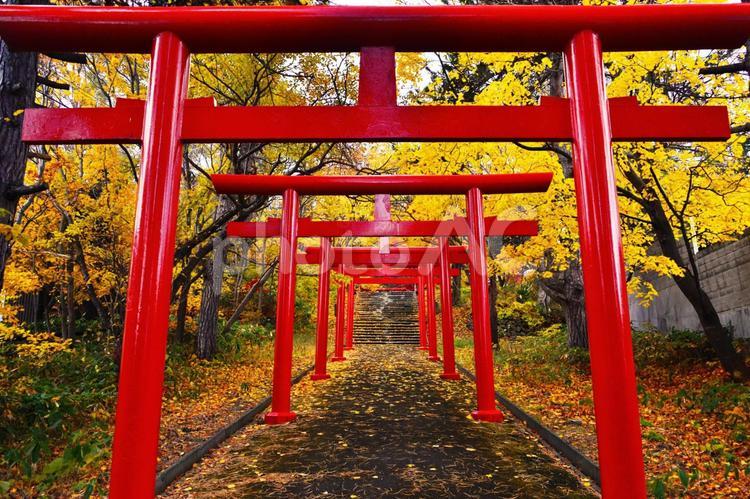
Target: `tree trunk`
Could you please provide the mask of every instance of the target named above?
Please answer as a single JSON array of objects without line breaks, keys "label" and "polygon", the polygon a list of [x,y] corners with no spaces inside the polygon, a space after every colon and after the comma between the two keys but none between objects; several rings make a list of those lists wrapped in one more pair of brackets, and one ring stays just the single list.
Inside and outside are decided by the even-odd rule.
[{"label": "tree trunk", "polygon": [[220,285],[216,286],[214,274],[214,263],[213,259],[207,259],[204,269],[204,283],[202,292],[198,331],[196,337],[195,353],[197,357],[201,359],[212,359],[216,353],[217,347],[217,339],[216,339],[218,316],[218,305],[220,290]]},{"label": "tree trunk", "polygon": [[578,260],[569,262],[569,266],[564,272],[557,272],[552,278],[540,279],[540,286],[547,295],[562,306],[565,318],[568,334],[568,346],[588,349],[588,340],[586,322],[584,293],[581,269]]},{"label": "tree trunk", "polygon": [[[224,237],[216,237],[213,241],[213,250],[211,256],[207,259],[204,269],[204,286],[202,290],[198,332],[196,339],[196,355],[202,359],[212,359],[216,352],[216,348],[218,325],[218,310],[224,270]],[[223,196],[216,209],[215,219],[219,219],[232,208],[231,202],[228,197]]]},{"label": "tree trunk", "polygon": [[[588,348],[587,327],[585,317],[585,302],[583,293],[582,276],[580,261],[580,255],[576,254],[569,262],[566,270],[559,272],[553,272],[553,277],[539,281],[541,287],[550,298],[561,306],[564,312],[568,334],[568,345],[572,347]],[[551,75],[548,79],[550,96],[565,97],[564,84],[564,61],[561,53],[550,53],[549,56],[552,61]],[[565,149],[559,147],[553,150],[558,156],[562,169],[564,178],[573,179],[573,164],[571,154]],[[568,4],[573,2],[563,2]]]},{"label": "tree trunk", "polygon": [[583,300],[568,302],[564,309],[566,324],[568,331],[568,346],[588,349],[588,343],[587,330],[585,320],[585,312]]},{"label": "tree trunk", "polygon": [[102,328],[108,333],[113,333],[112,323],[108,312],[97,295],[96,290],[93,285],[83,249],[83,246],[76,236],[72,248],[73,254],[81,272],[84,282],[84,287],[90,302],[92,303],[102,324]]},{"label": "tree trunk", "polygon": [[588,349],[589,345],[588,340],[586,322],[585,305],[581,269],[577,265],[569,269],[570,274],[565,281],[563,306],[568,334],[568,346]]},{"label": "tree trunk", "polygon": [[63,339],[75,339],[75,328],[74,313],[75,309],[74,296],[75,289],[74,282],[74,263],[72,253],[70,258],[66,260],[66,276],[65,299],[64,298],[65,305],[61,315],[61,321],[64,325],[63,330]]},{"label": "tree trunk", "polygon": [[222,330],[222,334],[228,332],[232,326],[239,318],[241,314],[249,302],[250,299],[256,291],[262,292],[264,283],[273,275],[274,270],[278,263],[278,259],[276,259],[263,271],[261,275],[255,283],[245,295],[238,305],[233,313],[226,322]]},{"label": "tree trunk", "polygon": [[[12,225],[18,204],[18,197],[12,190],[23,185],[26,163],[27,148],[21,140],[21,125],[23,117],[23,109],[33,107],[36,87],[37,53],[12,53],[4,42],[0,40],[0,110],[2,122],[0,126],[0,224]],[[4,235],[0,235],[0,289],[2,289],[5,269],[11,252],[12,241]],[[9,0],[8,4],[24,4],[33,2]]]},{"label": "tree trunk", "polygon": [[185,326],[188,301],[191,287],[194,281],[191,278],[181,289],[176,316],[176,321],[175,336],[177,340],[181,342],[185,340]]},{"label": "tree trunk", "polygon": [[[463,267],[458,267],[459,269],[458,275],[451,278],[451,284],[452,304],[455,308],[461,305],[462,276],[460,270]],[[463,244],[459,238],[449,238],[449,244]],[[453,266],[449,264],[449,268],[453,269]]]},{"label": "tree trunk", "polygon": [[452,306],[461,306],[461,275],[459,271],[459,274],[451,278],[451,284]]},{"label": "tree trunk", "polygon": [[497,300],[498,296],[498,280],[496,276],[489,276],[489,289],[490,311],[490,318],[491,336],[493,345],[497,345],[499,344]]},{"label": "tree trunk", "polygon": [[204,281],[201,299],[201,304],[199,318],[199,326],[196,338],[195,352],[197,357],[201,359],[212,359],[216,353],[217,349],[217,338],[218,306],[220,292],[221,288],[220,279],[216,279],[214,275],[215,263],[214,258],[207,259],[204,270]]},{"label": "tree trunk", "polygon": [[[499,321],[498,316],[498,306],[497,302],[498,296],[498,280],[497,276],[491,275],[489,278],[490,323],[490,324],[492,342],[494,346],[499,344],[498,326]],[[503,237],[490,237],[488,240],[488,251],[490,260],[495,260],[502,249],[503,241]]]}]

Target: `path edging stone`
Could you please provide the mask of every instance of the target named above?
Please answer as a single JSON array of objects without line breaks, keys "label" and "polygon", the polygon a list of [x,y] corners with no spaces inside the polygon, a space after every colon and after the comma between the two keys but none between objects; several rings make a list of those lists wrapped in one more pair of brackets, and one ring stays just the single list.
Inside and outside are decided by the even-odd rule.
[{"label": "path edging stone", "polygon": [[[495,390],[495,397],[513,416],[520,420],[531,430],[584,475],[588,477],[598,486],[600,486],[600,473],[598,465],[589,459],[577,449],[511,401]],[[474,374],[463,366],[457,363],[457,369],[473,381],[475,381]]]},{"label": "path edging stone", "polygon": [[[220,429],[211,437],[179,458],[176,462],[157,475],[154,495],[158,495],[165,491],[168,486],[185,473],[196,463],[209,452],[215,448],[232,435],[248,424],[258,415],[271,405],[272,398],[268,396],[263,399],[256,405],[244,413],[234,421]],[[314,366],[310,365],[295,376],[292,380],[292,385],[297,384],[309,373],[313,370]]]}]

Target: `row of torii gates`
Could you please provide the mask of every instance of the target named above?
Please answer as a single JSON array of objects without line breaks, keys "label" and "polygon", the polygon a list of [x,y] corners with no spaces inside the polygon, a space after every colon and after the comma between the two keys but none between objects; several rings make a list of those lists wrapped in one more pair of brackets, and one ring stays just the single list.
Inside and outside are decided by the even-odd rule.
[{"label": "row of torii gates", "polygon": [[[125,321],[110,486],[111,498],[151,497],[154,492],[164,367],[183,143],[358,141],[572,141],[581,255],[584,279],[602,491],[606,497],[644,497],[646,492],[636,386],[611,141],[659,141],[725,140],[731,135],[725,107],[639,106],[635,97],[607,99],[602,51],[629,51],[739,48],[750,35],[750,4],[701,5],[585,6],[522,6],[139,8],[17,6],[0,6],[0,36],[14,51],[129,53],[152,53],[147,101],[123,101],[113,108],[77,109],[26,109],[23,115],[23,139],[30,144],[100,143],[141,143],[141,169]],[[487,316],[482,193],[522,191],[529,177],[514,175],[408,179],[397,177],[364,178],[214,177],[218,193],[283,194],[284,212],[279,228],[282,241],[293,241],[306,222],[297,221],[298,196],[349,193],[465,194],[467,198],[468,251],[471,270],[479,417],[498,420],[494,400],[488,401],[492,385],[492,363]],[[360,92],[357,106],[285,107],[217,107],[207,99],[187,99],[190,53],[356,52],[360,52]],[[394,53],[399,52],[564,52],[568,98],[543,97],[535,106],[397,106]],[[281,252],[273,413],[280,419],[288,419],[289,350],[295,261],[293,245]],[[550,177],[536,175],[539,191]]]},{"label": "row of torii gates", "polygon": [[[291,422],[297,416],[291,409],[292,348],[296,267],[297,263],[319,265],[315,370],[311,379],[320,380],[330,378],[326,371],[330,274],[333,269],[353,279],[339,283],[337,294],[334,361],[344,360],[343,350],[353,346],[354,293],[356,284],[416,284],[419,313],[420,347],[429,351],[429,360],[438,361],[435,307],[435,279],[439,279],[441,298],[444,379],[459,379],[455,366],[451,286],[452,264],[469,264],[471,280],[475,362],[478,409],[471,414],[476,420],[500,422],[504,418],[496,406],[489,315],[485,238],[489,236],[533,236],[538,232],[537,222],[525,220],[506,221],[484,216],[482,194],[546,191],[552,179],[551,173],[469,176],[414,176],[260,177],[241,175],[213,175],[212,180],[217,193],[229,194],[282,195],[282,218],[259,222],[230,222],[227,227],[227,237],[281,237],[280,251],[272,411],[264,417],[268,424]],[[370,221],[316,221],[298,218],[299,193],[321,195],[376,194],[376,220]],[[467,216],[443,221],[390,221],[390,194],[435,194],[462,194],[466,196]],[[438,247],[398,247],[364,248],[331,247],[331,237],[433,237],[439,240]],[[297,240],[301,237],[320,237],[320,247],[307,247],[305,254],[297,254]],[[451,236],[468,238],[469,246],[448,246]]]},{"label": "row of torii gates", "polygon": [[[264,418],[269,424],[292,422],[297,415],[291,411],[290,393],[291,389],[296,268],[297,262],[319,265],[320,281],[318,298],[315,379],[327,379],[328,301],[331,269],[336,267],[343,275],[356,276],[359,284],[379,282],[371,279],[398,276],[417,279],[418,288],[421,346],[428,349],[432,360],[438,360],[434,294],[435,264],[439,265],[443,317],[444,379],[457,378],[453,348],[453,324],[451,312],[450,265],[454,263],[469,264],[472,299],[477,408],[471,415],[477,420],[499,422],[504,418],[496,407],[490,326],[485,237],[490,236],[536,235],[538,225],[533,221],[505,221],[492,217],[484,219],[482,194],[545,192],[552,179],[552,173],[529,173],[523,174],[467,176],[338,176],[334,177],[213,175],[212,180],[217,194],[282,195],[282,217],[264,222],[231,222],[226,229],[229,237],[281,237],[280,245],[272,409]],[[357,195],[372,194],[382,197],[384,192],[389,195],[465,194],[467,216],[443,221],[316,221],[298,218],[300,195]],[[439,241],[439,247],[399,247],[385,252],[376,248],[331,248],[330,237],[436,237]],[[342,346],[352,346],[354,302],[354,280],[339,287],[337,298],[337,321],[334,360],[343,360]],[[298,237],[321,237],[321,246],[308,248],[304,254],[297,255]],[[468,247],[447,245],[450,236],[468,238]],[[362,276],[372,269],[377,269],[374,276]],[[381,198],[376,205],[385,203]]]}]

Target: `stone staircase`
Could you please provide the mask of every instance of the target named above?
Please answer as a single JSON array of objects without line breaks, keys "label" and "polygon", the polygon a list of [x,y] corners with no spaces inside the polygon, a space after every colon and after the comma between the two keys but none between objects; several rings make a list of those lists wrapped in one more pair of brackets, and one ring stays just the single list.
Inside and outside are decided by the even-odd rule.
[{"label": "stone staircase", "polygon": [[415,292],[405,290],[390,290],[384,288],[377,291],[359,291],[356,295],[354,321],[354,344],[398,344],[419,345],[418,311]]}]

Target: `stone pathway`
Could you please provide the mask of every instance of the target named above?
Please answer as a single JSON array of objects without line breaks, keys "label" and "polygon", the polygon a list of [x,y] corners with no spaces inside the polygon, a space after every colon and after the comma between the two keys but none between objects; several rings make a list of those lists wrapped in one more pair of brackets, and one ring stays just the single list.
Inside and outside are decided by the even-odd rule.
[{"label": "stone pathway", "polygon": [[280,426],[251,425],[232,437],[168,489],[164,496],[177,498],[200,497],[276,497],[280,498],[337,497],[349,498],[382,497],[416,498],[433,497],[535,497],[596,497],[595,493],[538,443],[536,438],[510,417],[502,424],[475,423],[468,415],[474,404],[473,384],[465,381],[443,381],[438,377],[439,366],[426,360],[425,355],[412,347],[393,345],[363,345],[347,353],[348,361],[329,365],[334,378],[319,382],[304,381],[293,390],[294,406],[299,415],[297,422]]}]

